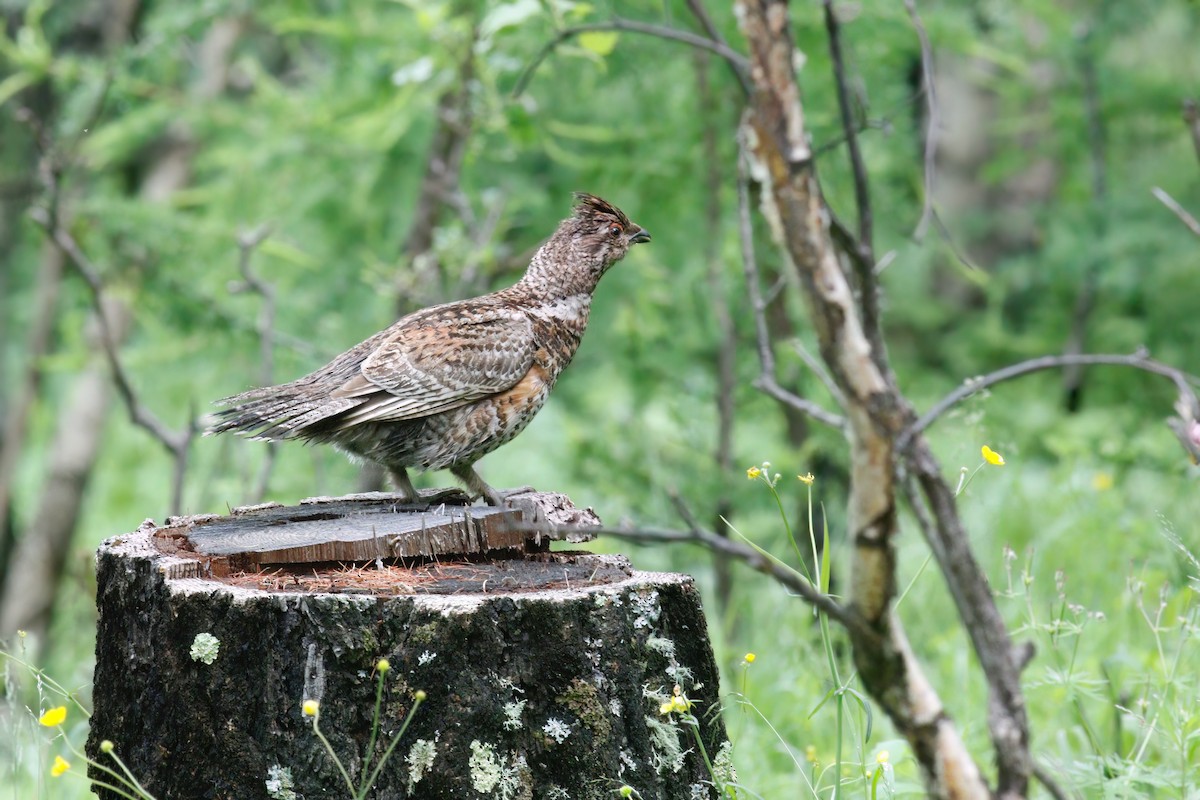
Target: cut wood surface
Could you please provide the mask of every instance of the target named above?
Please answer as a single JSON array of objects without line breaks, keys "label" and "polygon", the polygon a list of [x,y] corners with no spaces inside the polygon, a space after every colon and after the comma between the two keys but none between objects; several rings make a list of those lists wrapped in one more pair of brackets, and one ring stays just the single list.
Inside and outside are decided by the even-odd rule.
[{"label": "cut wood surface", "polygon": [[[229,516],[177,518],[108,540],[100,548],[97,564],[98,641],[89,750],[95,758],[106,739],[154,796],[175,800],[345,796],[345,785],[301,708],[306,699],[320,702],[320,727],[356,780],[365,768],[365,749],[377,760],[421,691],[426,697],[369,798],[568,798],[608,800],[626,783],[646,798],[681,800],[717,797],[705,754],[728,780],[728,748],[719,712],[719,680],[696,587],[686,575],[639,572],[622,556],[548,550],[545,529],[591,519],[562,496],[529,495],[517,509],[454,506],[398,507],[386,496],[373,494],[234,510]],[[677,690],[692,701],[706,754],[679,715],[659,709]],[[388,659],[379,738],[370,735],[380,658]],[[365,558],[309,560],[329,551],[324,534]],[[380,541],[390,553],[415,551],[418,541],[440,552],[409,556],[377,555]],[[500,524],[510,519],[536,522],[540,535]],[[238,569],[237,559],[252,557],[253,569]],[[202,634],[207,657],[195,650]]]},{"label": "cut wood surface", "polygon": [[[149,523],[157,550],[182,556],[184,562],[173,565],[174,577],[225,577],[237,571],[254,571],[273,566],[360,562],[389,559],[417,560],[548,551],[549,540],[559,538],[578,543],[593,537],[581,528],[598,525],[600,519],[589,509],[576,509],[562,494],[530,493],[513,498],[507,508],[470,506],[464,494],[454,489],[423,492],[420,504],[401,504],[393,494],[376,492],[350,496],[308,498],[295,507],[272,503],[233,509],[229,516],[205,515],[169,518],[163,527]],[[565,533],[555,533],[555,525],[565,526]]]}]

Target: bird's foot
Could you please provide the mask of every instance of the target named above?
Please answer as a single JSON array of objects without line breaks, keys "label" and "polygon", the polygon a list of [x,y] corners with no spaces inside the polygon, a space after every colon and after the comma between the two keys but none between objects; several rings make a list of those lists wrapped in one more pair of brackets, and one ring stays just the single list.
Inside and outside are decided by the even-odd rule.
[{"label": "bird's foot", "polygon": [[397,489],[397,494],[402,504],[412,504],[420,502],[420,498],[407,473],[406,468],[401,467],[389,469],[389,473]]},{"label": "bird's foot", "polygon": [[488,506],[503,508],[506,507],[508,498],[534,491],[533,487],[526,486],[514,489],[498,490],[486,483],[470,465],[451,467],[451,472],[465,483],[470,494],[475,498],[482,498]]}]

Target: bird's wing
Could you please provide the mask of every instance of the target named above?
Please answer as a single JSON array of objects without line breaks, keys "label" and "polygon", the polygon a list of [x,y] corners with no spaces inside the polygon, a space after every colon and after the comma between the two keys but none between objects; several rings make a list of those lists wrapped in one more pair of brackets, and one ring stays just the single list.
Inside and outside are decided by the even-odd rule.
[{"label": "bird's wing", "polygon": [[339,416],[338,427],[345,428],[365,422],[412,420],[456,408],[506,390],[518,382],[532,367],[535,349],[530,321],[498,310],[475,314],[469,319],[447,315],[421,315],[405,321],[364,360],[358,373],[332,392],[334,398],[362,399],[358,405]]}]

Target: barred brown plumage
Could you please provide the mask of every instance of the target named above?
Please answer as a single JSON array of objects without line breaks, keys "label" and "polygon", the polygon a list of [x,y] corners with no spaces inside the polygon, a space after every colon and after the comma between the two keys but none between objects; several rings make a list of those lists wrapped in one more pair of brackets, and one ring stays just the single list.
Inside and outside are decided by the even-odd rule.
[{"label": "barred brown plumage", "polygon": [[448,469],[492,505],[502,504],[502,496],[480,478],[473,465],[478,459],[517,436],[541,408],[559,376],[573,358],[586,328],[593,292],[604,273],[636,243],[649,241],[651,236],[616,207],[595,196],[577,193],[573,213],[537,251],[521,280],[511,287],[480,297],[440,305],[414,312],[308,375],[287,384],[258,388],[217,402],[226,406],[207,433],[236,432],[267,440],[296,439],[327,443],[386,468],[407,500],[417,499],[406,469]]}]

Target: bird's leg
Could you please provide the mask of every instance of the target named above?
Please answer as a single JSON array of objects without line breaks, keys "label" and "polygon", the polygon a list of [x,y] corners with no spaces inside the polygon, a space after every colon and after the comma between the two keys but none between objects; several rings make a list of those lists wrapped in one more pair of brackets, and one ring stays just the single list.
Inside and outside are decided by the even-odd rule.
[{"label": "bird's leg", "polygon": [[457,464],[450,467],[450,472],[464,482],[473,497],[483,497],[490,506],[499,507],[504,507],[504,495],[485,482],[479,475],[471,464]]},{"label": "bird's leg", "polygon": [[404,503],[416,503],[419,499],[417,492],[410,479],[404,467],[395,467],[388,470],[391,477],[398,490],[398,493],[402,495]]}]

